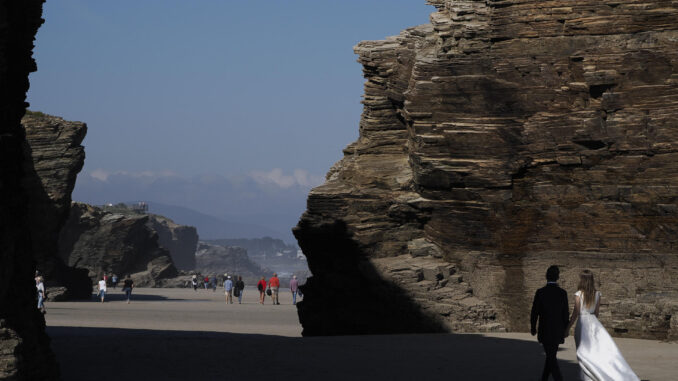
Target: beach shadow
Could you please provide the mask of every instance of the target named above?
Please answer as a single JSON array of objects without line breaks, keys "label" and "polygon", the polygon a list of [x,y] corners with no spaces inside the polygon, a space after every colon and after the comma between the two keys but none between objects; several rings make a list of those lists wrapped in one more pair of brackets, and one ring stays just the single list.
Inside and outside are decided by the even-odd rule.
[{"label": "beach shadow", "polygon": [[[185,299],[180,299],[170,298],[163,296],[159,295],[139,294],[135,294],[133,291],[131,298],[132,301],[179,301]],[[122,301],[126,301],[127,299],[125,294],[120,291],[114,291],[112,292],[108,292],[105,297],[105,302]],[[101,302],[96,293],[92,293],[90,299],[80,300],[74,300],[69,302]]]},{"label": "beach shadow", "polygon": [[[536,342],[502,338],[491,338],[478,335],[447,334],[385,335],[295,337],[191,331],[163,331],[128,329],[65,327],[47,327],[48,331],[65,380],[117,380],[121,379],[170,380],[200,379],[205,380],[229,379],[234,380],[292,379],[297,380],[415,380],[528,380],[539,379],[544,359],[542,347]],[[578,379],[578,365],[561,359],[560,364],[565,379]]]}]

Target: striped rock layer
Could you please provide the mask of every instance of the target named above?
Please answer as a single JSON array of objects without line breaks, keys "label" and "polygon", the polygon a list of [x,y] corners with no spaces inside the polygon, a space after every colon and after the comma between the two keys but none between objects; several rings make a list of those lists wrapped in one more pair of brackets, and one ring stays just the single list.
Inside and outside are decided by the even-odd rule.
[{"label": "striped rock layer", "polygon": [[411,28],[385,40],[360,42],[355,48],[366,79],[359,139],[344,149],[344,157],[330,169],[324,184],[310,191],[307,209],[294,232],[314,274],[303,289],[305,298],[298,311],[305,335],[445,331],[527,331],[533,293],[545,283],[545,271],[550,264],[561,265],[561,284],[573,299],[579,272],[586,267],[594,272],[602,293],[601,322],[618,337],[677,338],[678,332],[678,1],[595,0],[547,1],[460,1],[428,1],[437,8],[429,24]]}]

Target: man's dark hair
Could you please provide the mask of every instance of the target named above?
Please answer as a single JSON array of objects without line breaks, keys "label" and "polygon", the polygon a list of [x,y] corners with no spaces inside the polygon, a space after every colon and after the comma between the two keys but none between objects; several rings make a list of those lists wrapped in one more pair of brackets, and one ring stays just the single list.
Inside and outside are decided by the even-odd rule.
[{"label": "man's dark hair", "polygon": [[559,278],[559,270],[558,266],[554,265],[552,265],[547,269],[546,276],[547,281],[554,282],[558,280]]}]

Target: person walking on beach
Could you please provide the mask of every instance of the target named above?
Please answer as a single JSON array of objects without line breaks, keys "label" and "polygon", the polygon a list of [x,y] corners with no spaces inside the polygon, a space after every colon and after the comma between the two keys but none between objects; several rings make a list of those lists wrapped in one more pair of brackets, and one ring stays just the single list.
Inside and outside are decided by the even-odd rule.
[{"label": "person walking on beach", "polygon": [[98,283],[98,296],[100,297],[102,304],[104,301],[104,300],[107,288],[106,287],[106,283],[105,276],[102,276],[101,280]]},{"label": "person walking on beach", "polygon": [[269,289],[270,287],[272,293],[271,296],[272,300],[272,304],[277,305],[279,305],[278,295],[280,283],[278,276],[277,278],[277,273],[274,273],[272,277],[269,280]]},{"label": "person walking on beach", "polygon": [[111,278],[111,284],[115,290],[118,283],[118,278],[116,274],[113,274]]},{"label": "person walking on beach", "polygon": [[563,379],[556,357],[559,344],[564,343],[565,334],[565,329],[569,321],[568,316],[569,310],[568,305],[567,292],[558,286],[557,281],[559,278],[559,268],[553,265],[548,268],[546,273],[547,285],[537,290],[534,297],[531,313],[531,334],[534,336],[537,332],[537,321],[538,323],[538,340],[543,346],[546,356],[544,367],[541,379],[543,381],[547,381],[551,373],[556,381],[562,381]]},{"label": "person walking on beach", "polygon": [[601,293],[596,290],[593,273],[589,270],[583,270],[580,276],[578,290],[575,294],[575,305],[568,325],[565,332],[566,337],[576,321],[575,334],[576,353],[580,369],[581,379],[587,381],[602,381],[606,380],[625,381],[640,381],[624,358],[614,341],[598,319]]},{"label": "person walking on beach", "polygon": [[241,276],[238,276],[238,280],[235,283],[235,289],[237,293],[237,297],[239,302],[239,304],[241,304],[242,298],[244,292],[244,288],[245,286]]},{"label": "person walking on beach", "polygon": [[129,273],[124,281],[123,288],[123,292],[125,292],[127,300],[127,304],[131,303],[130,302],[132,290],[134,286],[133,280],[131,278]]},{"label": "person walking on beach", "polygon": [[260,280],[257,284],[257,287],[260,293],[260,304],[264,304],[265,294],[266,287],[267,285],[265,278],[265,277],[262,276]]},{"label": "person walking on beach", "polygon": [[43,279],[41,276],[37,276],[36,279],[36,286],[38,297],[38,301],[37,308],[45,315],[46,311],[44,304],[45,296],[46,296],[44,284]]},{"label": "person walking on beach", "polygon": [[213,292],[216,292],[217,286],[217,279],[216,275],[212,275],[214,276],[211,279],[211,286],[213,290]]},{"label": "person walking on beach", "polygon": [[204,281],[203,279],[204,285],[205,290],[207,290],[209,285],[209,281],[210,281],[208,276],[205,276]]},{"label": "person walking on beach", "polygon": [[231,304],[233,303],[232,299],[233,287],[233,283],[230,276],[229,275],[224,283],[225,294],[226,298],[226,302],[227,304]]},{"label": "person walking on beach", "polygon": [[293,277],[290,282],[290,290],[292,294],[293,300],[293,305],[296,305],[296,300],[298,289],[298,283],[296,275],[293,275]]},{"label": "person walking on beach", "polygon": [[198,287],[197,279],[197,275],[194,274],[192,277],[192,280],[191,280],[194,291],[197,292],[197,285]]}]

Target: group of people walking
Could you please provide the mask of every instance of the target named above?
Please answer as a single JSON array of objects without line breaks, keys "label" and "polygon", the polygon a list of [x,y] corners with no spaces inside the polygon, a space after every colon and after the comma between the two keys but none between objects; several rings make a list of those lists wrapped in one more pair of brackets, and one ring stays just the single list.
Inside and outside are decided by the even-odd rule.
[{"label": "group of people walking", "polygon": [[227,275],[227,279],[224,282],[224,286],[226,302],[228,304],[233,304],[233,297],[238,298],[238,303],[241,304],[245,286],[241,276],[238,276],[238,278],[234,283],[230,276]]},{"label": "group of people walking", "polygon": [[[212,289],[214,293],[215,291],[216,293],[217,285],[217,279],[214,275],[211,279],[209,276],[205,276],[202,280],[202,283],[204,287],[204,289]],[[195,292],[196,290],[196,293],[199,286],[199,283],[198,276],[194,274],[191,279],[191,284]]]},{"label": "group of people walking", "polygon": [[624,381],[638,381],[639,379],[627,363],[613,340],[598,319],[600,308],[601,293],[596,290],[593,273],[589,270],[582,271],[575,297],[575,306],[570,316],[569,310],[567,292],[558,286],[559,272],[558,266],[550,266],[546,272],[547,285],[536,292],[531,313],[531,335],[538,335],[538,340],[543,346],[546,356],[541,381],[547,381],[551,374],[556,381],[563,380],[556,357],[559,345],[563,343],[575,323],[575,341],[577,357],[581,373],[581,379],[587,381],[601,381],[605,380]]},{"label": "group of people walking", "polygon": [[[102,303],[105,301],[105,297],[107,293],[108,276],[105,274],[101,276],[101,277],[97,285],[97,295]],[[127,304],[129,304],[131,300],[132,289],[134,288],[134,283],[130,275],[127,275],[124,281],[122,290],[126,297]],[[111,284],[115,290],[118,283],[118,277],[114,274],[111,279]]]},{"label": "group of people walking", "polygon": [[[272,304],[276,305],[280,305],[279,296],[281,282],[276,272],[268,281],[263,275],[257,283],[257,288],[259,292],[259,302],[264,305],[266,296],[270,296]],[[226,304],[234,304],[234,298],[237,298],[238,304],[242,304],[242,300],[245,289],[245,285],[242,276],[232,276],[224,273],[223,280],[223,285]],[[217,276],[199,278],[197,274],[192,276],[190,284],[196,292],[202,280],[205,289],[212,289],[216,292],[217,284]],[[292,304],[296,305],[297,301],[297,297],[302,296],[296,274],[290,281],[289,286],[292,297]]]},{"label": "group of people walking", "polygon": [[[268,283],[263,275],[257,284],[257,288],[260,295],[259,300],[260,304],[264,304],[266,296],[270,296],[272,304],[276,305],[280,305],[279,298],[280,281],[275,272],[272,277],[268,281]],[[296,305],[297,296],[300,292],[297,278],[295,274],[290,281],[290,289],[292,296],[292,304]]]}]

